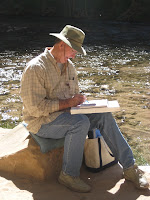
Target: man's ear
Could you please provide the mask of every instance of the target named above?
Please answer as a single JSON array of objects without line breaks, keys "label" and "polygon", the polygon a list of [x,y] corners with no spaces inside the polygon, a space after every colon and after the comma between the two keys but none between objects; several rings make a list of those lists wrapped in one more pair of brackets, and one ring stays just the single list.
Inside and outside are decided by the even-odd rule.
[{"label": "man's ear", "polygon": [[60,41],[59,46],[61,49],[64,48],[65,44],[63,41]]}]

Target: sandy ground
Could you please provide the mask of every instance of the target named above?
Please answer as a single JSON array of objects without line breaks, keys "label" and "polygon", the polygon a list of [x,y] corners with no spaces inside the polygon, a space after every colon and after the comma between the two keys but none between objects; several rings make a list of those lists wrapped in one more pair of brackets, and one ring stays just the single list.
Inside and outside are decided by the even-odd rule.
[{"label": "sandy ground", "polygon": [[[111,167],[98,173],[91,173],[86,170],[82,166],[81,173],[81,177],[88,183],[92,186],[92,191],[89,193],[81,193],[73,192],[57,182],[57,177],[56,179],[48,180],[44,182],[37,182],[24,178],[20,178],[0,173],[0,200],[58,200],[104,200],[150,200],[150,189],[144,190],[139,190],[134,187],[132,183],[124,180],[122,176],[122,171],[121,167],[117,164],[117,165]],[[141,167],[145,171],[146,169],[146,175],[150,183],[150,167]]]}]

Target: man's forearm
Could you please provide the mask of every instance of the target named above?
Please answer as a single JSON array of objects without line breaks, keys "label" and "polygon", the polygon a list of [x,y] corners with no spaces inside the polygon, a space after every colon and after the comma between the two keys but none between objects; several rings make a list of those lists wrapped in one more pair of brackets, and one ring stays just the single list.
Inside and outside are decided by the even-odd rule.
[{"label": "man's forearm", "polygon": [[66,99],[64,100],[59,100],[59,110],[64,110],[73,106],[71,104],[70,102],[70,99]]}]

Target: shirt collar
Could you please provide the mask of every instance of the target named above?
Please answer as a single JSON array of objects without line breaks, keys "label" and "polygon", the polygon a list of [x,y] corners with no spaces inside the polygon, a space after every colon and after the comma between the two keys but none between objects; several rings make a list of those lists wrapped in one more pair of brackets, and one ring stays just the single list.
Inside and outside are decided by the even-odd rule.
[{"label": "shirt collar", "polygon": [[50,48],[48,47],[46,47],[44,53],[47,58],[50,59],[51,62],[55,65],[57,65],[57,63],[50,51],[49,52]]},{"label": "shirt collar", "polygon": [[55,61],[54,57],[49,50],[52,49],[50,47],[46,47],[44,52],[45,58],[46,56],[55,67],[56,70],[59,75],[61,75],[61,71],[57,64],[56,59]]}]

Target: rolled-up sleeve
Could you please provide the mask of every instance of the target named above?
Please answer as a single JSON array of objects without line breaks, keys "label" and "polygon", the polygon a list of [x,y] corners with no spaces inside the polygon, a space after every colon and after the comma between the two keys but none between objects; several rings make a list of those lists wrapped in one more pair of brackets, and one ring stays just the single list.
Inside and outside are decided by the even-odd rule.
[{"label": "rolled-up sleeve", "polygon": [[31,116],[36,117],[47,116],[51,113],[55,112],[59,110],[59,100],[57,99],[47,99],[46,96],[46,89],[44,88],[45,80],[45,74],[44,70],[42,70],[41,71],[40,66],[35,65],[37,66],[28,66],[24,73],[22,77],[21,90],[21,97],[27,110],[30,115]]}]

